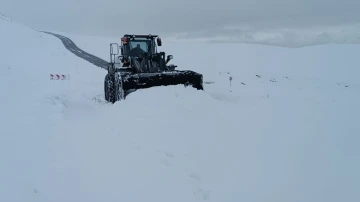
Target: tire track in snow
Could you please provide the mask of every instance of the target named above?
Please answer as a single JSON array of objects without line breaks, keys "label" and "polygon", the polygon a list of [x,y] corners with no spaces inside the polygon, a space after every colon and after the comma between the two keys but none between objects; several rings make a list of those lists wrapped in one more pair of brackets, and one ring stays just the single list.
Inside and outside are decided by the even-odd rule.
[{"label": "tire track in snow", "polygon": [[68,50],[77,56],[97,66],[106,70],[108,69],[109,62],[106,61],[100,58],[88,53],[77,47],[75,43],[70,39],[67,37],[57,34],[49,32],[44,31],[40,31],[47,34],[52,35],[60,39],[64,45],[67,50]]}]

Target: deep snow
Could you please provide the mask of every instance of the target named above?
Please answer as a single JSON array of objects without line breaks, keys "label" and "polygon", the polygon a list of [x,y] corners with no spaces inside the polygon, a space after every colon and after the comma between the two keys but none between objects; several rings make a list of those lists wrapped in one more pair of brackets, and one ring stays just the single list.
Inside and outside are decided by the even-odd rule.
[{"label": "deep snow", "polygon": [[[245,44],[217,44],[165,43],[162,49],[174,55],[174,62],[181,69],[190,69],[203,73],[207,83],[205,92],[180,86],[160,87],[137,91],[129,95],[126,100],[113,105],[103,102],[103,81],[106,71],[100,69],[68,52],[57,38],[31,30],[19,24],[0,19],[0,60],[1,72],[0,89],[3,95],[0,105],[0,161],[0,201],[39,201],[43,202],[114,201],[138,202],[142,201],[185,202],[204,200],[220,202],[257,201],[271,201],[278,202],[301,201],[351,202],[359,201],[360,173],[359,125],[357,118],[359,111],[359,82],[357,77],[360,61],[357,55],[360,50],[360,45],[326,45],[295,49]],[[81,48],[106,60],[109,52],[109,42],[118,42],[111,39],[100,39],[68,35]],[[50,81],[49,73],[70,74],[70,80],[60,81]],[[233,77],[232,86],[229,85],[229,76]]]}]

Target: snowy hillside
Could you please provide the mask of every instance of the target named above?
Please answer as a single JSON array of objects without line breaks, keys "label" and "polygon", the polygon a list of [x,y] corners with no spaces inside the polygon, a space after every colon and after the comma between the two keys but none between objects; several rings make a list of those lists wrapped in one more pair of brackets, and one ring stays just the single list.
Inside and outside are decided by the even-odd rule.
[{"label": "snowy hillside", "polygon": [[360,24],[358,23],[345,24],[334,26],[315,26],[307,27],[297,26],[295,22],[294,27],[282,28],[276,28],[276,24],[274,28],[265,27],[257,27],[247,26],[243,24],[239,26],[238,25],[226,26],[222,29],[217,28],[215,29],[208,29],[198,32],[183,33],[168,37],[166,41],[181,42],[201,42],[224,43],[237,43],[260,44],[274,45],[275,46],[296,48],[316,45],[331,44],[360,44]]},{"label": "snowy hillside", "polygon": [[[298,201],[317,202],[360,201],[358,189],[360,185],[359,142],[359,126],[357,117],[360,113],[358,105],[360,98],[358,73],[360,45],[328,45],[294,49],[245,44],[197,44],[165,43],[161,49],[174,56],[173,62],[181,69],[191,69],[204,74],[205,92],[181,86],[159,87],[137,91],[129,95],[125,101],[109,104],[103,101],[103,79],[107,72],[79,58],[66,50],[59,39],[4,20],[0,18],[0,76],[0,89],[4,97],[0,101],[0,161],[0,201],[80,202],[117,201],[140,202],[147,201],[170,202],[212,201],[216,202],[263,201],[280,202]],[[111,39],[94,40],[93,37],[70,37],[82,49],[107,60]],[[51,73],[70,74],[70,80],[52,81],[48,78]],[[234,77],[230,87],[229,76]]]}]

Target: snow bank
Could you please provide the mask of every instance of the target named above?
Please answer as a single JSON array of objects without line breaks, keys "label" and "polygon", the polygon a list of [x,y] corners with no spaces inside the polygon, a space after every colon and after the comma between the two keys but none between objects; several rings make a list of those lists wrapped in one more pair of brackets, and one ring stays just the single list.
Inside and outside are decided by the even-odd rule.
[{"label": "snow bank", "polygon": [[[299,201],[359,201],[357,190],[360,180],[358,159],[359,125],[356,118],[359,113],[359,83],[356,77],[360,61],[356,55],[360,50],[358,45],[331,45],[294,49],[256,45],[232,44],[173,44],[165,41],[162,49],[174,55],[173,63],[179,65],[179,69],[190,69],[203,73],[206,83],[205,92],[180,86],[160,87],[133,92],[125,101],[109,104],[103,101],[103,80],[106,72],[76,57],[65,50],[57,38],[43,34],[1,20],[0,40],[1,70],[1,91],[6,96],[1,100],[0,157],[2,165],[0,169],[0,201],[89,201],[159,201],[163,202],[220,201],[234,202],[243,201],[274,201],[278,202]],[[109,52],[108,48],[113,39],[74,38],[78,46],[93,54],[98,54],[105,59]],[[61,82],[49,80],[49,74],[54,72],[70,74],[71,80]],[[230,87],[229,76],[234,77]]]},{"label": "snow bank", "polygon": [[[57,155],[67,148],[63,147],[59,152],[55,147],[59,142],[55,141],[64,134],[61,122],[63,118],[63,110],[66,106],[62,96],[75,94],[79,97],[85,96],[86,92],[80,90],[85,84],[75,82],[82,77],[87,77],[92,74],[104,74],[104,72],[84,61],[74,56],[67,51],[59,40],[51,36],[34,31],[1,15],[0,22],[0,91],[3,95],[0,104],[0,157],[1,161],[0,172],[0,201],[51,201],[55,195],[48,195],[52,197],[47,199],[42,190],[47,187],[55,190],[62,191],[57,189],[58,180],[63,177],[51,174],[52,165],[58,160]],[[50,74],[70,74],[72,81],[50,81]],[[73,92],[69,92],[68,89],[72,90],[74,84],[79,88]],[[82,67],[85,71],[78,75],[76,70],[81,71]],[[92,87],[101,91],[102,87]]]}]

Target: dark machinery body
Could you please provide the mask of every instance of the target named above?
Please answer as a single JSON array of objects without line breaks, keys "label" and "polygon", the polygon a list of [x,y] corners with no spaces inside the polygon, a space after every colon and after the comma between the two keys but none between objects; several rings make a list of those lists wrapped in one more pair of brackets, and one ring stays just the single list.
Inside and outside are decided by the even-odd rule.
[{"label": "dark machinery body", "polygon": [[[157,47],[162,45],[161,39],[156,35],[124,35],[121,41],[121,46],[119,47],[117,43],[110,44],[110,63],[108,69],[108,73],[105,77],[104,85],[105,99],[109,102],[115,103],[117,101],[124,99],[130,93],[138,89],[151,88],[151,87],[160,86],[177,85],[182,84],[186,86],[191,86],[199,90],[203,90],[203,77],[201,74],[188,70],[175,70],[176,66],[167,64],[172,59],[172,55],[165,56],[165,52],[157,52]],[[119,50],[120,48],[121,54],[119,56]]]}]

